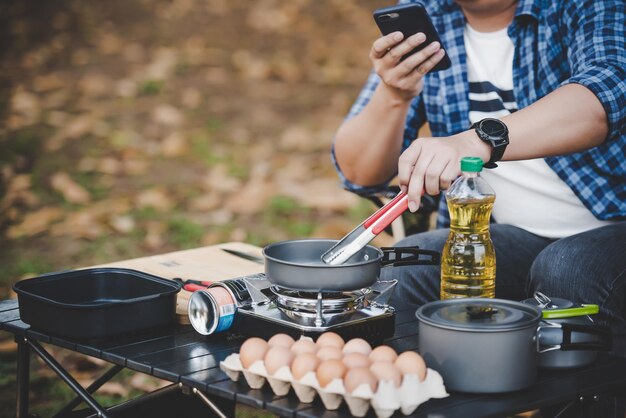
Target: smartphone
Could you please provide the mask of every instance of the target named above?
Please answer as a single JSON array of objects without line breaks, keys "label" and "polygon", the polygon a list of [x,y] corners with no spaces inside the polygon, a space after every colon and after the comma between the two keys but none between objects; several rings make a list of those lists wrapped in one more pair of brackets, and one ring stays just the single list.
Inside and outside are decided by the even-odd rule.
[{"label": "smartphone", "polygon": [[[404,4],[375,10],[373,14],[374,19],[382,34],[387,35],[393,32],[399,31],[403,33],[405,39],[419,32],[426,34],[426,40],[421,44],[403,56],[401,61],[435,41],[440,42],[441,48],[445,50],[444,46],[425,8],[419,4]],[[447,53],[430,72],[447,69],[452,65]]]}]

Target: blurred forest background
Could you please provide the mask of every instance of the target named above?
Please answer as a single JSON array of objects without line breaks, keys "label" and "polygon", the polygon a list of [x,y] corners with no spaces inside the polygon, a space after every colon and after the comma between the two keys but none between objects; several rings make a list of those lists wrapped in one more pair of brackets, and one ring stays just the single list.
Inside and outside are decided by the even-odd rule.
[{"label": "blurred forest background", "polygon": [[[49,272],[230,241],[243,241],[258,245],[295,237],[340,237],[373,210],[371,204],[341,189],[329,155],[332,137],[365,80],[370,67],[367,51],[378,33],[370,13],[376,8],[394,3],[375,0],[113,0],[102,2],[70,0],[9,0],[0,2],[0,266],[0,299],[14,297],[10,286],[17,280]],[[45,415],[73,395],[48,368],[33,360],[32,392],[33,412]],[[0,416],[14,416],[15,345],[8,335],[0,335]],[[110,403],[160,386],[161,382],[128,372],[105,386],[99,399]],[[55,353],[82,384],[91,381],[104,367],[99,361],[60,351]]]}]

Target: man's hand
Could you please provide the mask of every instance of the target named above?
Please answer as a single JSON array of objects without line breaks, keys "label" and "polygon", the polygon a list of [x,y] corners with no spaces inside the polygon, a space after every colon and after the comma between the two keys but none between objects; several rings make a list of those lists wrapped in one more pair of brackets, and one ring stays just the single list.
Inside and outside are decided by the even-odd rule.
[{"label": "man's hand", "polygon": [[410,101],[421,92],[423,85],[423,78],[445,55],[438,42],[433,42],[425,48],[401,61],[401,57],[420,45],[427,39],[423,33],[418,33],[404,40],[402,32],[395,32],[378,39],[374,42],[370,52],[370,59],[376,72],[380,77],[386,87],[397,97],[405,101]]},{"label": "man's hand", "polygon": [[491,155],[491,150],[490,146],[481,141],[474,131],[466,131],[451,137],[429,138],[418,138],[401,155],[398,164],[398,180],[403,191],[407,191],[409,196],[409,210],[414,213],[419,207],[422,190],[431,195],[435,195],[448,188],[451,184],[460,174],[460,160],[464,157],[479,157],[485,162],[489,160]]}]

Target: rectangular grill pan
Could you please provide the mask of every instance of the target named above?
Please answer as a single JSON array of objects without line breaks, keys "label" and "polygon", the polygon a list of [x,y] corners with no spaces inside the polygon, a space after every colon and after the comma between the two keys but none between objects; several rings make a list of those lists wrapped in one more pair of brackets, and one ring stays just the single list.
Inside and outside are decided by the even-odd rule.
[{"label": "rectangular grill pan", "polygon": [[175,322],[176,295],[181,288],[178,283],[134,270],[117,268],[97,268],[53,273],[15,283],[13,287],[18,296],[20,314],[22,321],[30,325],[33,329],[57,336],[77,340],[92,340],[170,325]]}]

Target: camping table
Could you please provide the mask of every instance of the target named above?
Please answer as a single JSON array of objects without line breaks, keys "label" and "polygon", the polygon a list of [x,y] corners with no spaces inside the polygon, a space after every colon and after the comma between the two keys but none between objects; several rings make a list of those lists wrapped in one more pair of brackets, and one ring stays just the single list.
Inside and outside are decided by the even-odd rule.
[{"label": "camping table", "polygon": [[[99,405],[90,394],[124,368],[129,368],[173,383],[162,391],[177,391],[189,395],[189,401],[201,401],[213,415],[208,416],[234,416],[235,403],[239,403],[266,410],[283,417],[315,417],[336,418],[350,416],[344,404],[338,411],[326,411],[318,399],[312,404],[301,404],[292,392],[283,397],[276,397],[267,386],[259,390],[251,390],[242,378],[235,384],[219,368],[219,362],[238,350],[244,337],[221,334],[206,337],[196,333],[189,325],[178,325],[163,330],[87,343],[67,340],[33,330],[20,319],[17,300],[0,301],[0,329],[14,334],[18,346],[17,373],[17,418],[28,417],[29,363],[31,351],[41,357],[79,395],[57,416],[87,416],[69,412],[83,400],[100,416],[118,416],[130,403],[108,410]],[[508,394],[486,395],[453,393],[449,398],[431,400],[420,406],[412,416],[417,417],[499,417],[569,401],[582,403],[592,417],[594,400],[600,395],[626,395],[626,359],[601,354],[597,362],[587,367],[568,371],[540,371],[536,384],[525,390]],[[85,390],[56,361],[41,343],[50,344],[107,361],[113,366]],[[398,351],[418,349],[417,321],[414,315],[415,309],[408,306],[396,305],[396,318],[395,335],[385,342]],[[143,403],[157,397],[148,394]],[[368,417],[374,416],[371,410]]]}]

